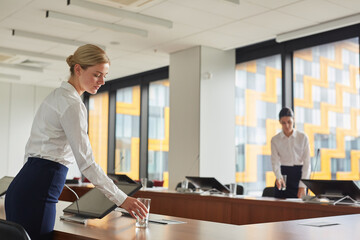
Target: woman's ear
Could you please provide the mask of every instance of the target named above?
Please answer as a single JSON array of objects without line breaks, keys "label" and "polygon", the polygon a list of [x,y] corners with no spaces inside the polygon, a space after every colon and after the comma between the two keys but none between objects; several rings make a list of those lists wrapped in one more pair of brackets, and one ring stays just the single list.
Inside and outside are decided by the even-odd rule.
[{"label": "woman's ear", "polygon": [[79,76],[81,72],[82,69],[80,65],[79,64],[75,64],[74,67],[74,71],[75,75]]}]

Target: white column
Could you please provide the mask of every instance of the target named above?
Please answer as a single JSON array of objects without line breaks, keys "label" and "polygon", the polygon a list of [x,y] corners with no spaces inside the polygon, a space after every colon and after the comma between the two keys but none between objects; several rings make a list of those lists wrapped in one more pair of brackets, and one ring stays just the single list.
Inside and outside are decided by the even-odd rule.
[{"label": "white column", "polygon": [[177,183],[187,176],[215,177],[224,184],[235,181],[235,110],[235,50],[224,51],[202,46],[188,49],[171,54],[170,59],[170,133],[169,160],[169,189],[174,189]]},{"label": "white column", "polygon": [[200,176],[205,177],[214,177],[224,184],[235,182],[235,50],[225,51],[207,47],[201,47],[201,64],[200,119]]},{"label": "white column", "polygon": [[169,176],[169,189],[175,189],[176,184],[187,176],[199,176],[199,170],[200,118],[200,47],[195,47],[183,51],[171,54],[170,59],[170,68],[169,72],[170,84],[170,125],[169,148],[169,160],[168,164]]}]

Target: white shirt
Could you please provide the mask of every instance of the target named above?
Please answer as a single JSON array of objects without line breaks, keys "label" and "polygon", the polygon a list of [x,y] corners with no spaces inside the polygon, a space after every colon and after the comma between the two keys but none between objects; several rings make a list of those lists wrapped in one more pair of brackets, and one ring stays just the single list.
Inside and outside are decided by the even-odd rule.
[{"label": "white shirt", "polygon": [[[288,137],[282,131],[273,137],[271,141],[271,155],[272,167],[277,179],[281,179],[281,170],[280,166],[289,166],[302,165],[302,179],[309,179],[311,171],[310,160],[310,151],[309,142],[308,138],[305,133],[293,129],[292,135]],[[306,187],[300,180],[299,187]]]},{"label": "white shirt", "polygon": [[79,168],[83,175],[87,178],[98,188],[112,201],[118,206],[122,204],[128,195],[117,188],[95,161],[87,132],[88,127],[87,122],[87,110],[78,93],[74,87],[67,82],[62,82],[61,87],[56,89],[46,97],[40,106],[35,116],[32,127],[30,137],[27,143],[25,151],[25,161],[30,157],[37,157],[57,162],[63,165],[68,166],[76,161]]}]

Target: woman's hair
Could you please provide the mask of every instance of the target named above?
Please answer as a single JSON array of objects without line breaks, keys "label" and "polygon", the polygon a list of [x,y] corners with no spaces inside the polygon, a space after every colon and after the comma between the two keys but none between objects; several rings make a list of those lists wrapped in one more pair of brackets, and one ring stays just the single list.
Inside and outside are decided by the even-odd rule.
[{"label": "woman's hair", "polygon": [[294,117],[293,111],[289,108],[285,107],[284,108],[283,107],[279,113],[279,120],[283,117],[287,116],[290,117]]},{"label": "woman's hair", "polygon": [[74,65],[79,64],[83,69],[87,69],[89,67],[97,65],[97,64],[110,63],[109,57],[106,54],[104,50],[97,46],[90,44],[85,44],[87,45],[80,46],[74,53],[74,54],[67,57],[66,61],[70,68],[71,75],[73,76],[74,74]]}]

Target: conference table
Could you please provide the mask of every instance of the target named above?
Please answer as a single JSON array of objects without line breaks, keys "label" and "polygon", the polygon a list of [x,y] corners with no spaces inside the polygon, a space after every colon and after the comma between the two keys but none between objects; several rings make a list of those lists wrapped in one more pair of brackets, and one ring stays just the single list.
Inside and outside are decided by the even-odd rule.
[{"label": "conference table", "polygon": [[[261,224],[243,225],[242,226],[175,217],[154,214],[150,214],[150,219],[164,219],[184,222],[179,224],[165,224],[149,223],[149,228],[141,229],[135,227],[135,219],[123,216],[119,211],[113,211],[101,219],[89,219],[85,225],[61,220],[59,218],[63,210],[70,202],[60,201],[57,205],[57,212],[54,230],[54,240],[67,240],[104,239],[109,240],[113,239],[126,240],[161,240],[176,239],[197,240],[205,240],[219,239],[223,240],[238,239],[265,240],[317,240],[321,239],[332,240],[344,239],[351,240],[359,239],[360,233],[360,214],[329,217],[308,219]],[[4,206],[4,199],[0,199],[0,218],[5,219]]]},{"label": "conference table", "polygon": [[[273,198],[253,197],[239,195],[235,197],[231,197],[220,195],[205,195],[182,193],[154,188],[150,188],[145,190],[140,190],[133,197],[144,197],[152,199],[150,213],[201,220],[239,225],[283,221],[312,218],[321,217],[351,214],[360,214],[360,207],[355,206],[339,205],[306,203],[298,199],[292,199],[282,200]],[[92,185],[75,185],[70,187],[80,196],[92,189]],[[64,189],[60,199],[68,201],[74,201],[75,197],[69,190]]]}]

